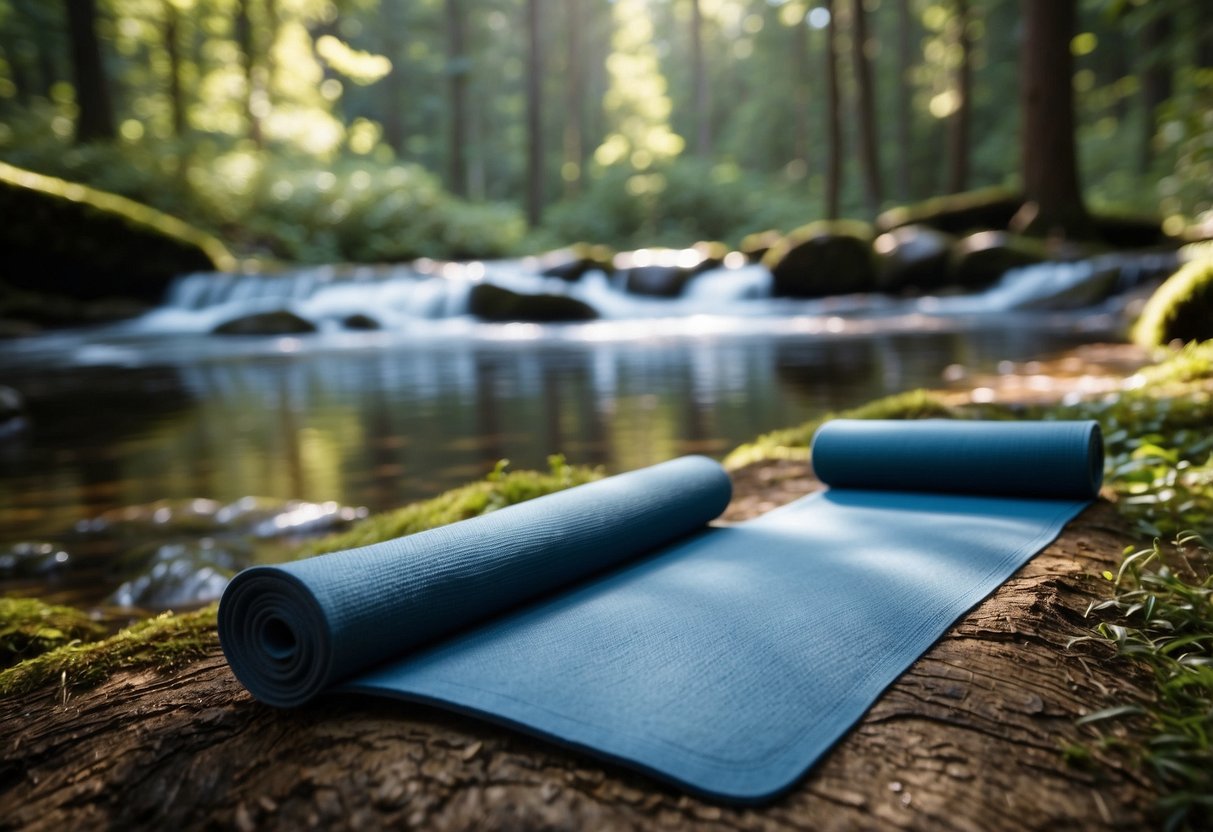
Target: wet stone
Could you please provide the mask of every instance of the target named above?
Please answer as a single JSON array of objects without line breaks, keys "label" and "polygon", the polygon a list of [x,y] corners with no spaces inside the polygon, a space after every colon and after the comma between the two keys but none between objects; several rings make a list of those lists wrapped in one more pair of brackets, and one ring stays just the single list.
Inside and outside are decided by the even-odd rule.
[{"label": "wet stone", "polygon": [[35,541],[22,541],[0,549],[0,579],[31,578],[45,578],[61,572],[70,564],[70,554],[57,545],[49,542]]}]

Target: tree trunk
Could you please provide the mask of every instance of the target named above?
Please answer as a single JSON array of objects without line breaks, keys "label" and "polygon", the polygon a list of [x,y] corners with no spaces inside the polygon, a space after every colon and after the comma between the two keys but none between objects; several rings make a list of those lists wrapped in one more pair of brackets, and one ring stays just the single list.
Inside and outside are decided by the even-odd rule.
[{"label": "tree trunk", "polygon": [[799,20],[795,26],[790,27],[794,87],[793,94],[793,158],[802,163],[806,179],[811,170],[810,157],[811,138],[809,117],[810,81],[808,28],[804,20]]},{"label": "tree trunk", "polygon": [[261,119],[261,108],[257,91],[256,62],[256,47],[251,16],[251,5],[254,0],[238,0],[235,19],[235,35],[241,58],[245,81],[244,105],[248,126],[248,137],[258,149],[263,145]]},{"label": "tree trunk", "polygon": [[[484,722],[413,704],[350,696],[331,696],[286,712],[255,703],[236,681],[215,643],[208,657],[173,673],[120,673],[93,690],[75,692],[53,685],[23,697],[0,700],[4,740],[0,755],[0,826],[30,830],[133,828],[342,829],[626,830],[641,828],[716,830],[1093,830],[1146,828],[1150,790],[1103,751],[1088,729],[1074,725],[1078,716],[1137,695],[1122,665],[1109,668],[1107,647],[1066,645],[1092,623],[1082,614],[1105,588],[1098,571],[1115,566],[1127,529],[1108,502],[1100,502],[1069,524],[1062,536],[962,619],[899,679],[817,767],[785,796],[762,808],[724,807],[673,790],[632,772]],[[736,496],[727,516],[731,521],[758,513],[816,487],[804,462],[757,465],[736,473]],[[1068,766],[1062,749],[1080,743],[1094,749],[1090,767]]]},{"label": "tree trunk", "polygon": [[81,144],[97,141],[107,141],[115,138],[114,117],[108,81],[102,58],[100,43],[96,31],[96,0],[66,0],[71,59],[78,111],[75,140]]},{"label": "tree trunk", "polygon": [[582,39],[582,29],[585,24],[581,11],[581,0],[565,0],[565,38],[566,44],[565,65],[565,118],[563,134],[563,152],[564,158],[562,174],[566,196],[573,196],[579,193],[583,175],[584,162],[583,114],[585,94],[585,79],[583,70]]},{"label": "tree trunk", "polygon": [[528,223],[533,229],[541,222],[545,198],[544,154],[544,142],[542,108],[543,78],[543,44],[541,34],[539,0],[526,0],[527,56],[526,97],[527,151],[526,169],[527,185],[526,211]]},{"label": "tree trunk", "polygon": [[401,16],[402,6],[408,0],[383,0],[379,9],[383,24],[379,32],[384,53],[391,60],[391,68],[380,84],[381,102],[377,112],[381,113],[385,140],[398,156],[404,156],[406,148],[404,113],[407,99],[404,67],[405,57],[400,35],[405,27]]},{"label": "tree trunk", "polygon": [[1143,112],[1143,129],[1139,159],[1139,170],[1143,173],[1148,172],[1154,159],[1154,140],[1157,124],[1157,114],[1159,107],[1171,97],[1173,88],[1173,68],[1168,47],[1171,42],[1173,30],[1173,20],[1170,14],[1164,11],[1154,11],[1152,18],[1143,29],[1141,42],[1142,56],[1145,66],[1140,74]]},{"label": "tree trunk", "polygon": [[876,216],[883,199],[883,189],[878,150],[875,102],[871,64],[867,54],[869,42],[864,0],[852,0],[852,53],[856,83],[857,124],[858,128],[860,161],[863,175],[865,202],[869,215]]},{"label": "tree trunk", "polygon": [[1011,224],[1014,229],[1023,233],[1084,237],[1090,234],[1090,224],[1080,189],[1075,144],[1071,43],[1075,26],[1076,0],[1021,0],[1025,34],[1020,53],[1021,165],[1026,202]]},{"label": "tree trunk", "polygon": [[168,93],[173,137],[180,139],[186,134],[186,112],[181,80],[182,74],[182,62],[179,27],[180,18],[176,7],[171,0],[163,0],[164,18],[163,37],[168,63]]},{"label": "tree trunk", "polygon": [[447,148],[448,188],[457,196],[467,196],[467,168],[465,158],[467,142],[467,60],[465,53],[466,23],[461,0],[446,0],[445,7],[447,38],[449,113],[449,131]]},{"label": "tree trunk", "polygon": [[897,177],[899,199],[903,202],[908,202],[912,196],[911,177],[911,123],[912,115],[911,104],[913,93],[911,78],[913,56],[911,38],[911,20],[909,0],[898,0],[898,93],[896,105],[896,134],[898,146]]},{"label": "tree trunk", "polygon": [[703,18],[700,0],[690,0],[691,12],[691,50],[695,123],[695,154],[701,158],[709,158],[711,151],[711,109],[709,79],[706,68],[703,45]]},{"label": "tree trunk", "polygon": [[829,16],[826,32],[825,70],[827,93],[827,157],[824,212],[826,220],[838,218],[842,168],[841,149],[841,111],[837,59],[837,32],[836,11],[833,0],[824,0],[823,6]]},{"label": "tree trunk", "polygon": [[959,63],[956,69],[955,86],[957,94],[956,107],[951,116],[949,127],[949,174],[948,189],[952,194],[966,190],[968,185],[969,145],[969,131],[971,104],[971,75],[972,77],[969,5],[968,0],[955,0],[955,18],[953,24],[956,28],[956,42],[959,53]]}]

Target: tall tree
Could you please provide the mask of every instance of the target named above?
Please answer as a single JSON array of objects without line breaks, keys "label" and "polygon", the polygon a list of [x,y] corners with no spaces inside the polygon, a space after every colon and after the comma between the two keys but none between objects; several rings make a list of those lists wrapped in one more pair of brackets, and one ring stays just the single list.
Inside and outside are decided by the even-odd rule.
[{"label": "tall tree", "polygon": [[545,192],[543,124],[542,111],[543,73],[543,58],[539,0],[526,0],[527,56],[526,99],[527,143],[527,160],[526,165],[527,187],[526,211],[528,222],[533,228],[541,221]]},{"label": "tall tree", "polygon": [[874,87],[870,60],[868,56],[869,42],[864,0],[852,0],[851,7],[852,39],[852,52],[856,85],[857,122],[859,137],[860,162],[863,176],[865,203],[869,214],[876,215],[883,199],[883,191],[878,149]]},{"label": "tall tree", "polygon": [[1021,124],[1020,140],[1022,175],[1026,201],[1013,220],[1012,227],[1025,233],[1082,236],[1089,232],[1089,223],[1079,183],[1075,141],[1071,41],[1075,31],[1076,0],[1020,0],[1024,23],[1024,36],[1021,47],[1019,73]]},{"label": "tall tree", "polygon": [[827,219],[837,219],[839,212],[842,164],[841,153],[841,109],[838,70],[836,9],[833,0],[824,0],[823,6],[828,16],[826,31],[825,70],[827,93],[827,157],[824,213]]},{"label": "tall tree", "polygon": [[66,0],[71,61],[78,109],[75,138],[78,143],[108,140],[115,138],[114,117],[108,79],[102,58],[100,44],[96,29],[97,10],[95,0]]},{"label": "tall tree", "polygon": [[957,61],[953,85],[956,97],[954,109],[950,117],[949,130],[949,166],[948,189],[953,194],[967,189],[970,148],[970,128],[972,69],[969,4],[968,0],[954,0],[954,41],[956,45]]},{"label": "tall tree", "polygon": [[173,0],[163,0],[164,20],[162,34],[168,62],[168,94],[172,132],[175,138],[184,137],[186,130],[186,117],[184,97],[182,85],[182,62],[180,28],[180,14]]},{"label": "tall tree", "polygon": [[445,11],[447,42],[447,65],[449,105],[449,126],[447,147],[448,187],[456,195],[465,196],[467,192],[467,168],[465,157],[468,133],[467,92],[468,61],[465,48],[466,40],[466,22],[461,0],[445,0]]},{"label": "tall tree", "polygon": [[235,23],[235,34],[241,58],[245,81],[244,104],[248,126],[248,136],[257,147],[261,147],[263,143],[261,120],[261,108],[259,103],[256,65],[257,51],[251,8],[252,0],[238,0],[236,8]]},{"label": "tall tree", "polygon": [[572,196],[579,192],[583,174],[584,160],[583,103],[585,96],[585,74],[583,70],[582,41],[582,29],[585,24],[581,11],[581,0],[565,0],[565,39],[566,43],[565,66],[565,120],[563,130],[563,154],[562,177],[565,183],[566,195]]},{"label": "tall tree", "polygon": [[804,16],[799,16],[796,22],[790,28],[793,75],[793,158],[802,162],[806,176],[810,169],[810,123],[809,118],[810,78],[808,29]]},{"label": "tall tree", "polygon": [[898,146],[897,167],[897,179],[898,197],[903,203],[911,198],[910,170],[911,166],[911,103],[912,97],[911,76],[913,56],[911,38],[911,20],[909,0],[898,0],[897,8],[898,16],[898,62],[896,109],[896,138]]},{"label": "tall tree", "polygon": [[711,108],[709,79],[704,56],[703,39],[703,16],[700,0],[690,0],[690,34],[695,126],[695,154],[702,158],[707,158],[711,152]]},{"label": "tall tree", "polygon": [[1154,137],[1156,130],[1158,108],[1171,97],[1173,89],[1173,68],[1170,51],[1173,29],[1173,19],[1170,9],[1164,4],[1147,6],[1142,11],[1150,16],[1141,33],[1141,56],[1144,66],[1140,73],[1143,114],[1143,131],[1139,156],[1139,170],[1144,173],[1149,170],[1154,157]]}]

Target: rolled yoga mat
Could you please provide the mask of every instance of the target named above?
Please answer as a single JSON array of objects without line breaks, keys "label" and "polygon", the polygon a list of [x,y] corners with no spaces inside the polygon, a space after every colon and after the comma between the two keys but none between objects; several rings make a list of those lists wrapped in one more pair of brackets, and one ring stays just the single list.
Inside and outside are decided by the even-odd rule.
[{"label": "rolled yoga mat", "polygon": [[218,610],[220,641],[236,676],[257,698],[276,706],[297,706],[326,691],[369,693],[428,703],[496,721],[650,773],[696,793],[731,802],[762,802],[789,788],[857,721],[883,691],[952,624],[1052,540],[1098,494],[1103,449],[1096,423],[861,422],[842,420],[825,424],[813,441],[814,470],[831,488],[739,525],[704,528],[730,500],[730,480],[718,464],[701,457],[683,458],[536,499],[463,522],[392,541],[278,566],[253,567],[235,576]]}]

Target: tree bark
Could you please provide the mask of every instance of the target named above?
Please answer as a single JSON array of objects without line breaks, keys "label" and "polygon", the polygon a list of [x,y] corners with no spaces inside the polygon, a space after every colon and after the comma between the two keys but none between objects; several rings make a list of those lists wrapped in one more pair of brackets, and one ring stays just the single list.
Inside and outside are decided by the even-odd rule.
[{"label": "tree bark", "polygon": [[852,53],[856,86],[857,120],[861,168],[863,173],[865,202],[869,215],[876,216],[883,199],[883,190],[878,148],[874,87],[871,66],[867,53],[869,42],[866,13],[863,0],[852,0],[851,10],[852,30]]},{"label": "tree bark", "polygon": [[173,137],[180,139],[186,134],[186,112],[181,80],[182,66],[179,25],[180,19],[176,6],[169,0],[164,0],[163,4],[164,16],[163,37],[165,49],[168,60],[168,94]]},{"label": "tree bark", "polygon": [[1081,237],[1090,235],[1090,224],[1080,189],[1075,143],[1071,42],[1075,26],[1076,0],[1020,0],[1025,32],[1020,54],[1021,165],[1026,202],[1011,224],[1013,229],[1024,233]]},{"label": "tree bark", "polygon": [[698,157],[706,159],[711,155],[711,109],[709,80],[706,68],[703,44],[703,18],[700,0],[690,0],[691,17],[690,22],[694,109],[695,115],[695,153]]},{"label": "tree bark", "polygon": [[527,187],[526,211],[528,223],[532,228],[538,226],[541,221],[545,198],[543,111],[543,43],[541,35],[539,0],[526,0],[527,56],[526,97],[527,153],[526,165]]},{"label": "tree bark", "polygon": [[824,0],[823,7],[829,16],[826,31],[825,70],[827,93],[827,156],[824,211],[826,220],[838,218],[842,168],[841,151],[841,110],[838,71],[836,10],[833,0]]},{"label": "tree bark", "polygon": [[[18,699],[0,700],[0,827],[37,830],[139,828],[511,829],[900,830],[1144,829],[1150,790],[1074,723],[1077,716],[1140,695],[1122,666],[1109,665],[1107,647],[1066,645],[1092,624],[1082,613],[1104,590],[1098,572],[1115,565],[1128,530],[1109,504],[1101,501],[1068,525],[1062,536],[962,619],[897,681],[822,762],[786,796],[762,808],[724,807],[681,794],[646,777],[486,723],[413,704],[345,696],[328,697],[296,710],[280,711],[258,704],[235,681],[216,644],[208,657],[174,673],[121,673],[95,689],[74,693],[55,685]],[[817,487],[804,462],[759,464],[735,473],[735,498],[725,518],[733,521],[763,512]],[[1066,765],[1062,748],[1076,742],[1094,747],[1092,767]]]},{"label": "tree bark", "polygon": [[912,64],[911,23],[909,0],[898,0],[898,92],[896,107],[896,134],[898,145],[897,170],[898,196],[902,202],[908,202],[912,194],[910,170],[911,166],[911,122],[912,116],[911,103],[913,92],[910,76]]},{"label": "tree bark", "polygon": [[949,174],[948,189],[952,194],[967,190],[969,159],[969,126],[970,122],[972,75],[969,4],[968,0],[955,0],[953,24],[956,28],[956,41],[959,51],[959,64],[956,68],[955,85],[957,96],[957,105],[950,118],[949,131]]},{"label": "tree bark", "polygon": [[566,44],[565,65],[565,118],[563,134],[563,151],[564,159],[562,175],[566,196],[573,196],[580,192],[585,160],[583,115],[585,94],[585,75],[583,70],[582,39],[582,29],[585,24],[581,11],[581,0],[565,0],[565,38]]},{"label": "tree bark", "polygon": [[240,53],[245,82],[244,105],[248,126],[248,137],[257,148],[263,147],[263,137],[257,91],[256,62],[256,47],[252,19],[251,4],[254,0],[238,0],[235,19],[235,36]]},{"label": "tree bark", "polygon": [[809,117],[810,83],[808,27],[803,19],[790,28],[794,87],[793,94],[793,159],[801,161],[806,179],[811,170],[810,157],[811,138]]},{"label": "tree bark", "polygon": [[1171,97],[1173,89],[1173,68],[1167,48],[1171,41],[1173,30],[1173,19],[1167,11],[1149,11],[1153,16],[1143,29],[1141,44],[1144,67],[1140,74],[1143,114],[1143,127],[1139,160],[1139,170],[1143,173],[1148,172],[1154,159],[1154,140],[1157,124],[1158,108]]},{"label": "tree bark", "polygon": [[114,116],[108,77],[105,71],[99,39],[96,32],[96,0],[66,0],[71,61],[78,108],[75,139],[82,144],[97,141],[107,141],[115,138]]},{"label": "tree bark", "polygon": [[461,0],[445,0],[445,9],[447,37],[449,116],[449,129],[447,149],[448,186],[453,193],[459,196],[467,196],[467,167],[465,159],[465,150],[467,143],[467,58],[465,54],[466,22]]}]

